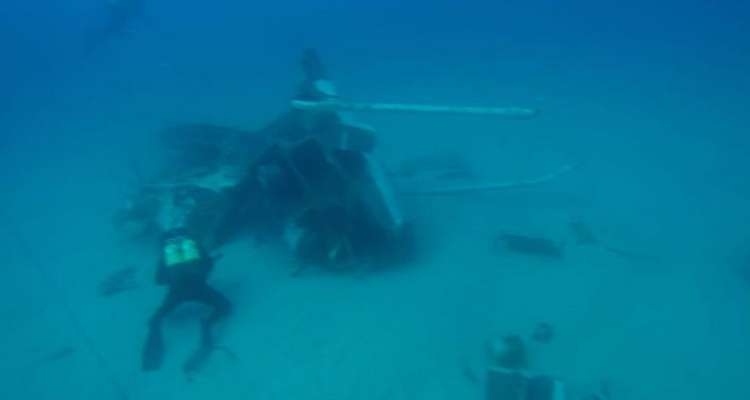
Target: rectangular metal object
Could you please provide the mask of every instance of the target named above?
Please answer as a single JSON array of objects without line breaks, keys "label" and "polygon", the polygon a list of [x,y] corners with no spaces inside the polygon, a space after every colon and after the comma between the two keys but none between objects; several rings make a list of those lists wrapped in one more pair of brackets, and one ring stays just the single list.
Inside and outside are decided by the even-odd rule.
[{"label": "rectangular metal object", "polygon": [[485,400],[566,400],[564,383],[559,380],[545,375],[533,375],[523,371],[498,368],[489,368],[487,374]]}]

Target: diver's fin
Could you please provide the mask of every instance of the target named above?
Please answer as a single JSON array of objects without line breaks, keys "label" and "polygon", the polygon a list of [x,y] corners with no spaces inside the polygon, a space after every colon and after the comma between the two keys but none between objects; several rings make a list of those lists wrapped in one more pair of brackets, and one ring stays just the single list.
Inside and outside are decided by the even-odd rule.
[{"label": "diver's fin", "polygon": [[163,339],[161,333],[158,329],[152,329],[149,333],[143,349],[142,362],[142,371],[151,371],[159,369],[162,363],[164,352],[164,348]]},{"label": "diver's fin", "polygon": [[239,362],[239,358],[235,352],[225,345],[212,345],[204,344],[193,353],[190,358],[187,359],[183,365],[183,371],[190,382],[195,374],[199,372],[205,365],[208,360],[210,355],[215,352],[223,352],[231,361],[235,363]]},{"label": "diver's fin", "polygon": [[183,372],[190,378],[194,374],[200,371],[203,367],[206,362],[213,351],[215,347],[203,345],[199,347],[185,362],[183,365]]}]

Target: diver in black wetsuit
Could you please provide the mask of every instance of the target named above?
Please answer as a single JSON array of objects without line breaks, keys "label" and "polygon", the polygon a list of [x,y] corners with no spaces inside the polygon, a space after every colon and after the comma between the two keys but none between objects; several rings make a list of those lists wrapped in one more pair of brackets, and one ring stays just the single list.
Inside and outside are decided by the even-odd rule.
[{"label": "diver in black wetsuit", "polygon": [[[341,129],[340,125],[341,121],[338,113],[330,111],[317,111],[313,112],[291,108],[283,113],[262,129],[259,133],[276,141],[296,141],[311,136],[318,138],[325,142],[336,143]],[[307,49],[303,53],[299,63],[303,74],[303,78],[292,100],[311,101],[323,101],[335,99],[338,97],[335,85],[329,80],[326,70],[315,49]]]},{"label": "diver in black wetsuit", "polygon": [[161,365],[164,351],[162,332],[162,322],[165,316],[181,304],[192,301],[205,304],[213,308],[212,313],[201,323],[201,338],[197,351],[184,363],[184,372],[189,373],[195,371],[215,348],[212,335],[212,328],[216,322],[230,313],[231,303],[220,293],[209,286],[206,281],[214,265],[214,260],[184,229],[177,229],[169,232],[164,236],[161,256],[156,275],[156,284],[168,286],[168,292],[161,305],[149,320],[149,331],[143,351],[142,369],[146,371],[158,369]]},{"label": "diver in black wetsuit", "polygon": [[144,16],[145,0],[107,0],[106,19],[102,26],[90,33],[87,45],[87,51],[92,52],[100,47],[113,38],[127,31],[131,26],[133,21]]},{"label": "diver in black wetsuit", "polygon": [[322,83],[327,85],[334,90],[329,84],[326,70],[316,50],[309,48],[304,51],[300,60],[300,64],[304,77],[302,82],[299,87],[298,92],[295,98],[299,100],[317,101],[324,100],[326,96],[335,95],[335,93],[327,93],[319,87]]}]

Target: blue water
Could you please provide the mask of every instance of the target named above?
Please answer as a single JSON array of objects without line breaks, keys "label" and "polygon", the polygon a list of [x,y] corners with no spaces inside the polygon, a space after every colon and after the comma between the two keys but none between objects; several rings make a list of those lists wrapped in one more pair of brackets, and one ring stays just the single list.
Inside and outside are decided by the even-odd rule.
[{"label": "blue water", "polygon": [[[527,334],[540,320],[552,323],[557,334],[549,345],[533,347],[531,369],[563,378],[579,397],[604,383],[613,399],[750,399],[747,382],[750,288],[750,140],[748,136],[750,93],[750,3],[739,1],[420,1],[277,1],[273,2],[145,0],[145,10],[112,36],[96,35],[107,21],[105,0],[23,2],[5,0],[0,18],[0,181],[0,243],[7,260],[0,267],[0,344],[0,399],[129,398],[482,399],[486,341],[508,334]],[[218,355],[194,382],[186,382],[179,367],[196,339],[192,318],[175,317],[168,329],[169,356],[161,372],[141,373],[139,360],[146,320],[163,293],[151,283],[156,254],[119,238],[112,225],[113,214],[136,189],[135,168],[149,172],[162,158],[154,138],[160,129],[180,122],[202,122],[256,129],[284,110],[299,81],[298,56],[307,47],[317,47],[343,97],[363,101],[534,107],[541,112],[533,120],[513,121],[451,115],[363,114],[357,118],[378,129],[377,157],[387,165],[432,153],[459,152],[488,180],[510,181],[540,176],[570,163],[574,171],[541,187],[468,197],[404,200],[405,213],[429,228],[421,232],[429,250],[415,264],[374,276],[288,278],[289,259],[282,248],[259,247],[241,240],[228,244],[214,281],[235,304],[235,313],[223,329],[223,340],[237,358]],[[488,250],[493,237],[508,230],[553,238],[570,249],[561,263],[494,254]],[[575,246],[566,227],[571,218],[587,221],[606,242],[646,257],[624,260],[598,248]],[[97,298],[96,285],[111,272],[127,266],[137,268],[138,289],[110,298]]]}]

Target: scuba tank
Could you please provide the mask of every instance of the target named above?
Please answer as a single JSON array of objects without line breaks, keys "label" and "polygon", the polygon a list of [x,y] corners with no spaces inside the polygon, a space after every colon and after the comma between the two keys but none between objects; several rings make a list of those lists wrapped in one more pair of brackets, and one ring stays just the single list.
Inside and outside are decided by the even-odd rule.
[{"label": "scuba tank", "polygon": [[201,253],[195,240],[185,236],[180,236],[167,240],[163,250],[164,261],[165,267],[172,267],[187,264],[202,259]]}]

